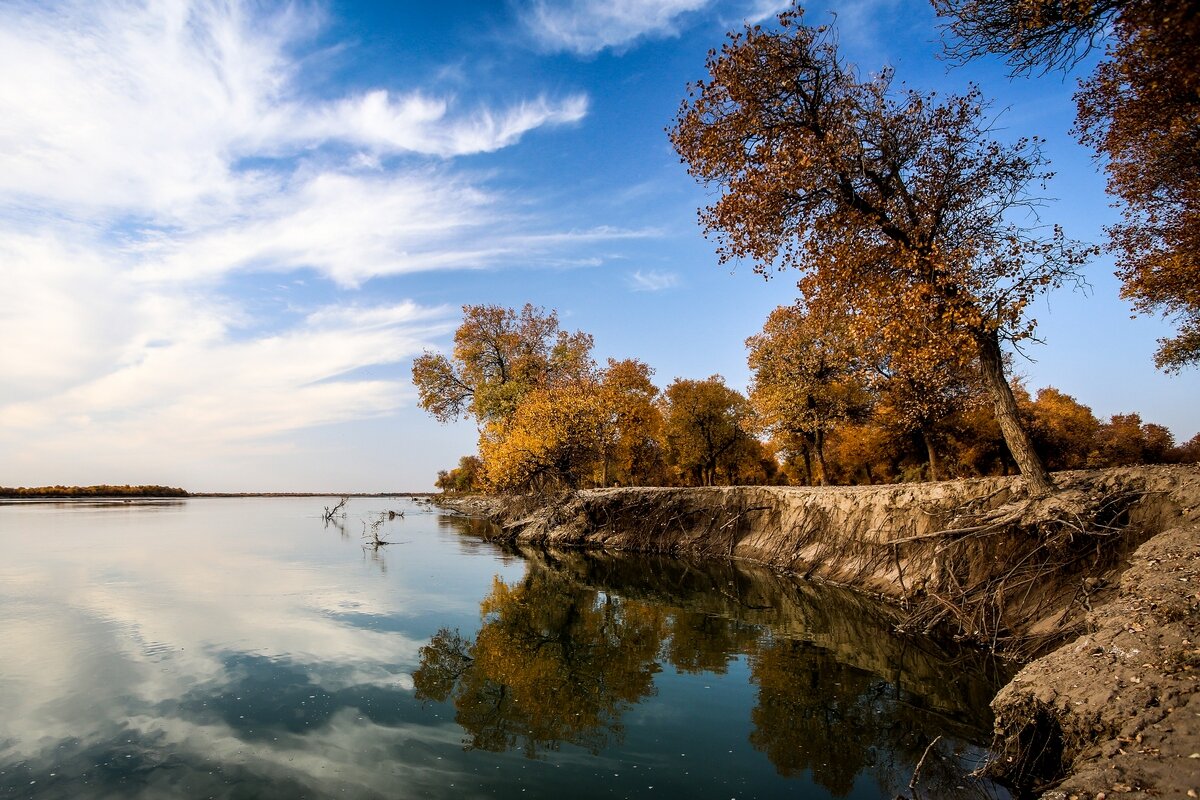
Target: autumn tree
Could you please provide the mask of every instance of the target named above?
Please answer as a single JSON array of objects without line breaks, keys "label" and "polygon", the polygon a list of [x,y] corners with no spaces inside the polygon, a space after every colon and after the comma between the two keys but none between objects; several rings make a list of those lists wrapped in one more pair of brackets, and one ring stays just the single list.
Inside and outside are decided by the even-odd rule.
[{"label": "autumn tree", "polygon": [[1047,464],[1053,469],[1079,469],[1085,467],[1100,425],[1090,408],[1080,403],[1073,397],[1053,387],[1046,387],[1036,392],[1036,399],[1021,404],[1023,413],[1028,417],[1034,441]]},{"label": "autumn tree", "polygon": [[938,481],[946,474],[939,456],[939,442],[947,433],[947,421],[982,401],[983,389],[975,354],[972,349],[960,347],[954,338],[931,338],[920,342],[921,354],[888,354],[885,349],[878,357],[864,361],[869,377],[866,381],[876,395],[875,423],[897,436],[917,436],[924,451],[930,480]]},{"label": "autumn tree", "polygon": [[1104,44],[1104,56],[1077,91],[1077,136],[1105,161],[1109,188],[1123,211],[1123,221],[1108,228],[1108,249],[1117,255],[1123,294],[1140,313],[1162,313],[1179,324],[1176,336],[1161,340],[1155,363],[1170,372],[1200,362],[1200,108],[1200,11],[1191,0],[932,0],[939,15],[947,20],[949,56],[961,61],[987,54],[1003,55],[1016,73],[1074,67],[1088,52]]},{"label": "autumn tree", "polygon": [[568,333],[560,329],[556,314],[528,305],[521,310],[481,305],[464,307],[463,323],[456,329],[452,355],[426,353],[414,361],[413,376],[422,406],[441,422],[473,417],[479,426],[481,463],[461,464],[459,469],[439,475],[438,486],[462,491],[462,483],[506,491],[542,490],[597,485],[647,483],[663,478],[662,416],[656,404],[658,390],[651,381],[652,370],[639,360],[610,360],[604,369],[598,369],[591,355],[593,337],[582,332]]},{"label": "autumn tree", "polygon": [[593,382],[583,382],[563,386],[535,389],[527,393],[508,417],[489,422],[480,435],[480,449],[489,485],[500,491],[544,491],[557,488],[577,489],[590,479],[603,456],[606,413],[600,393]]},{"label": "autumn tree", "polygon": [[663,448],[661,444],[663,421],[657,402],[659,391],[652,381],[653,369],[637,359],[609,360],[599,379],[600,401],[605,414],[601,431],[601,454],[602,464],[601,485],[608,486],[615,482],[624,485],[646,485],[662,482],[665,468]]},{"label": "autumn tree", "polygon": [[863,79],[840,57],[832,30],[803,25],[801,10],[782,13],[778,30],[747,28],[708,57],[709,80],[696,83],[682,105],[669,136],[692,175],[723,190],[716,202],[700,212],[706,231],[717,236],[720,260],[750,259],[763,275],[775,267],[801,270],[800,289],[806,303],[840,311],[896,346],[892,352],[919,355],[927,350],[904,343],[942,338],[974,352],[1006,441],[1034,494],[1050,492],[1053,486],[1022,425],[1005,373],[1001,343],[1030,337],[1035,323],[1024,312],[1035,295],[1070,279],[1089,251],[1066,240],[1061,232],[1018,224],[1016,218],[1038,203],[1027,189],[1045,177],[1045,161],[1034,138],[1006,144],[991,138],[986,104],[976,88],[942,98],[894,87],[891,69]]},{"label": "autumn tree", "polygon": [[1160,463],[1168,460],[1174,447],[1174,439],[1169,430],[1163,426],[1144,422],[1138,413],[1114,414],[1107,423],[1100,424],[1095,433],[1088,459],[1088,467],[1124,466],[1147,463]]},{"label": "autumn tree", "polygon": [[590,335],[580,332],[569,333],[560,329],[556,313],[526,304],[520,311],[493,305],[467,305],[463,307],[463,321],[455,332],[452,356],[427,352],[413,361],[413,379],[418,391],[420,406],[442,422],[474,417],[481,427],[490,421],[510,416],[528,392],[576,382],[594,370],[591,352],[593,341]]},{"label": "autumn tree", "polygon": [[1170,456],[1171,461],[1178,463],[1196,463],[1200,462],[1200,433],[1197,433],[1188,441],[1176,447],[1171,451]]},{"label": "autumn tree", "polygon": [[748,404],[741,394],[727,386],[720,375],[714,375],[704,380],[677,379],[664,391],[662,401],[667,459],[685,479],[693,483],[708,486],[715,484],[721,459],[751,435],[747,431]]},{"label": "autumn tree", "polygon": [[460,458],[458,466],[450,471],[439,471],[435,486],[445,492],[456,492],[461,493],[477,491],[483,487],[483,464],[480,457],[468,455]]},{"label": "autumn tree", "polygon": [[[769,315],[762,332],[747,339],[748,362],[753,375],[748,398],[761,429],[792,454],[797,454],[803,459],[807,483],[827,484],[829,477],[825,456],[825,436],[837,425],[864,413],[867,405],[866,392],[859,377],[857,354],[846,327],[837,320],[818,318],[796,305],[778,307]],[[814,456],[819,470],[815,482],[812,466]]]}]

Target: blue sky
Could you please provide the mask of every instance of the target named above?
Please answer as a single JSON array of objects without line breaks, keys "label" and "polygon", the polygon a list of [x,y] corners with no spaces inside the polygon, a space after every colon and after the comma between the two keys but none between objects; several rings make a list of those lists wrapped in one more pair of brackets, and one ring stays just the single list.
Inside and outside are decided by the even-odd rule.
[{"label": "blue sky", "polygon": [[[744,344],[774,306],[794,300],[795,275],[756,278],[748,265],[720,266],[694,215],[714,194],[689,178],[664,136],[689,82],[703,77],[705,54],[745,20],[770,20],[782,4],[768,0],[500,0],[443,4],[410,2],[240,3],[229,0],[18,2],[0,4],[0,413],[0,485],[165,483],[197,490],[420,490],[475,445],[472,424],[440,426],[418,410],[409,378],[411,359],[425,348],[445,349],[464,303],[535,304],[558,310],[564,325],[594,333],[599,358],[637,356],[655,368],[658,383],[719,373],[740,390],[748,382]],[[1043,220],[1062,223],[1070,236],[1098,242],[1114,214],[1091,156],[1071,139],[1073,76],[1009,80],[1000,65],[981,63],[951,70],[939,60],[934,15],[920,0],[831,0],[807,6],[810,22],[838,21],[843,49],[865,72],[890,64],[909,85],[951,93],[976,80],[995,102],[1002,136],[1042,135],[1056,172]],[[1031,389],[1054,384],[1105,416],[1135,410],[1187,440],[1200,429],[1198,372],[1171,378],[1152,369],[1154,342],[1170,330],[1154,318],[1131,319],[1106,256],[1088,267],[1089,293],[1056,292],[1034,309],[1045,343],[1016,363]]]}]

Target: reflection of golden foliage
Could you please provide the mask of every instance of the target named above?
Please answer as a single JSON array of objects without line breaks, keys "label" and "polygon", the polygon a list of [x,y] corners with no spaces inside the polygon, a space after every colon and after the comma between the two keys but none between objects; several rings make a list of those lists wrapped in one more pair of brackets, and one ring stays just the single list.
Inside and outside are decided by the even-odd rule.
[{"label": "reflection of golden foliage", "polygon": [[490,750],[522,749],[531,758],[541,749],[554,749],[566,742],[597,752],[621,734],[620,715],[626,707],[653,692],[653,676],[659,669],[656,659],[664,633],[664,616],[651,607],[600,596],[547,573],[540,573],[513,587],[498,579],[480,607],[485,622],[473,644],[448,631],[439,632],[421,652],[422,667],[413,674],[419,696],[438,700],[453,696],[459,722],[469,734],[468,746]]},{"label": "reflection of golden foliage", "polygon": [[[531,550],[529,576],[515,584],[497,579],[480,608],[483,624],[474,642],[452,631],[439,631],[423,649],[414,681],[419,699],[452,701],[468,747],[498,751],[518,748],[530,757],[569,744],[597,752],[621,739],[621,716],[634,704],[655,693],[654,681],[664,660],[680,672],[724,674],[731,660],[748,655],[751,681],[759,687],[751,740],[785,776],[811,769],[815,780],[840,793],[866,771],[892,793],[907,781],[916,762],[935,735],[948,736],[947,752],[965,740],[982,740],[990,727],[986,704],[997,686],[969,656],[960,661],[895,633],[874,602],[843,590],[788,581],[767,571],[749,571],[735,564],[688,564],[670,559]],[[942,796],[957,796],[964,772],[940,757],[937,765],[926,765],[921,784],[949,783]]]}]

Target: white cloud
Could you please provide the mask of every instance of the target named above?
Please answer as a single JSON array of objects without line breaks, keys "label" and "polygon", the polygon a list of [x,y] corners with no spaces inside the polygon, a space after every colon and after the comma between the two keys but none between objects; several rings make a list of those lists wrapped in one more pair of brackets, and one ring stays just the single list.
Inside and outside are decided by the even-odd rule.
[{"label": "white cloud", "polygon": [[679,285],[679,276],[675,273],[652,270],[644,272],[639,270],[634,272],[627,276],[627,284],[632,291],[655,292],[673,288]]},{"label": "white cloud", "polygon": [[725,27],[734,27],[743,23],[756,24],[774,16],[792,5],[791,0],[534,0],[523,15],[523,22],[538,44],[550,51],[565,51],[584,56],[592,55],[609,48],[619,50],[640,40],[676,36],[689,21],[689,17],[716,7]]},{"label": "white cloud", "polygon": [[447,309],[424,308],[410,302],[317,307],[299,320],[275,325],[270,331],[246,334],[247,314],[242,306],[217,292],[184,282],[150,280],[96,254],[78,254],[53,240],[10,234],[0,236],[0,257],[15,280],[0,301],[0,339],[21,345],[0,349],[0,372],[9,377],[13,388],[0,402],[0,438],[35,446],[47,439],[76,440],[93,448],[119,450],[176,448],[181,455],[195,455],[240,439],[266,437],[297,429],[390,412],[410,397],[406,380],[355,377],[352,373],[367,367],[392,365],[419,352],[433,337],[446,333],[453,324]]},{"label": "white cloud", "polygon": [[752,0],[743,11],[745,23],[756,24],[776,16],[783,11],[792,6],[791,0]]},{"label": "white cloud", "polygon": [[140,270],[149,276],[199,279],[247,269],[282,271],[310,268],[344,286],[354,286],[372,277],[452,267],[468,268],[492,265],[504,251],[495,234],[503,200],[449,175],[415,171],[361,175],[331,172],[297,178],[231,223],[211,226],[162,241],[149,241],[142,247]]},{"label": "white cloud", "polygon": [[549,49],[574,52],[581,55],[593,54],[607,48],[617,48],[644,37],[660,37],[676,35],[679,18],[689,12],[695,12],[708,6],[712,0],[567,0],[560,2],[549,0],[535,0],[524,16],[524,22],[540,44]]},{"label": "white cloud", "polygon": [[[0,4],[0,310],[0,375],[0,449],[19,454],[23,469],[70,461],[155,464],[282,446],[281,435],[311,427],[389,414],[413,399],[402,363],[454,326],[450,312],[384,295],[367,302],[354,290],[373,278],[428,270],[494,267],[509,259],[556,264],[581,243],[639,234],[607,229],[561,233],[505,209],[531,207],[523,198],[500,195],[454,169],[453,157],[510,147],[533,129],[577,122],[587,114],[586,96],[536,96],[497,107],[480,104],[466,110],[419,87],[357,90],[317,100],[306,97],[300,55],[314,41],[323,17],[312,7],[288,5],[267,13],[260,4],[223,0],[73,0],[50,4],[29,1]],[[319,275],[300,300],[264,300],[244,290],[257,272]]]},{"label": "white cloud", "polygon": [[429,96],[419,90],[397,93],[377,89],[318,104],[303,99],[291,51],[305,42],[320,16],[288,8],[267,19],[235,3],[170,1],[146,5],[132,0],[68,3],[51,13],[42,4],[18,3],[0,7],[0,194],[16,204],[80,215],[102,213],[139,215],[157,222],[185,225],[229,215],[273,188],[260,173],[237,170],[238,159],[257,156],[291,156],[321,143],[338,142],[386,153],[412,153],[445,157],[491,151],[511,145],[536,127],[576,122],[587,114],[587,98],[575,94],[558,101],[542,96],[504,108],[455,114],[449,99]]},{"label": "white cloud", "polygon": [[310,112],[293,112],[293,119],[284,119],[276,134],[279,140],[290,144],[310,140],[337,139],[384,151],[409,151],[444,156],[452,156],[494,151],[513,144],[529,131],[539,127],[577,122],[587,114],[588,102],[584,95],[572,95],[558,102],[542,97],[498,111],[485,109],[463,118],[447,120],[448,103],[444,100],[429,98],[417,93],[393,98],[384,90],[377,90]]}]

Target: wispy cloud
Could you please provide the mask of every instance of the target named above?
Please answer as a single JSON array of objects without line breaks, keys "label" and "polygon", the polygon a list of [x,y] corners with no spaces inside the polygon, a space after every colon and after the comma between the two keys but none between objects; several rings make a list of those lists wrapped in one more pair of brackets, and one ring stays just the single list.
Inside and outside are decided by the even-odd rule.
[{"label": "wispy cloud", "polygon": [[582,55],[591,55],[607,48],[619,48],[641,38],[670,36],[676,33],[680,17],[707,7],[712,0],[569,0],[562,2],[535,0],[524,15],[524,22],[539,43],[548,50],[573,52]]},{"label": "wispy cloud", "polygon": [[627,284],[631,290],[643,292],[658,292],[678,286],[680,281],[678,274],[670,272],[664,272],[653,270],[643,272],[639,270],[627,275]]},{"label": "wispy cloud", "polygon": [[754,24],[774,16],[791,5],[790,0],[534,0],[521,17],[526,28],[541,47],[553,52],[571,52],[583,56],[593,55],[605,49],[621,50],[644,40],[675,36],[703,12],[715,12],[727,28],[744,23]]},{"label": "wispy cloud", "polygon": [[375,90],[357,97],[347,98],[327,106],[310,109],[284,108],[276,115],[273,136],[276,146],[294,146],[322,140],[338,140],[385,152],[413,152],[447,157],[494,151],[516,143],[525,133],[540,127],[578,122],[586,116],[589,101],[582,95],[571,95],[559,100],[540,97],[498,110],[485,109],[459,116],[452,116],[449,101],[416,93],[393,97],[385,90]]},{"label": "wispy cloud", "polygon": [[[320,425],[386,414],[412,400],[400,364],[453,326],[450,311],[383,296],[366,303],[354,289],[375,278],[419,271],[494,267],[520,256],[552,262],[574,256],[580,243],[637,235],[617,230],[564,231],[506,209],[532,209],[529,199],[502,195],[455,165],[455,157],[507,148],[535,129],[579,122],[587,115],[587,97],[538,95],[493,106],[478,102],[466,109],[421,87],[356,90],[315,99],[306,95],[301,55],[312,47],[324,18],[314,6],[195,1],[78,0],[52,4],[18,1],[0,5],[0,254],[5,286],[0,295],[0,354],[0,449],[29,451],[74,443],[94,454],[175,449],[179,458]],[[235,287],[257,273],[297,273],[326,280],[297,302],[254,303]]]},{"label": "wispy cloud", "polygon": [[587,114],[587,98],[577,94],[558,99],[538,97],[501,108],[457,112],[449,99],[431,96],[417,89],[398,94],[379,89],[325,102],[306,101],[300,90],[295,61],[288,54],[312,35],[312,15],[286,9],[265,20],[235,3],[168,3],[108,2],[70,4],[52,14],[39,4],[14,4],[0,10],[0,141],[0,193],[24,205],[81,214],[133,214],[177,225],[233,213],[270,186],[262,172],[237,168],[243,158],[293,156],[322,143],[335,142],[383,153],[413,153],[446,157],[492,151],[511,145],[536,127],[577,122]]}]

